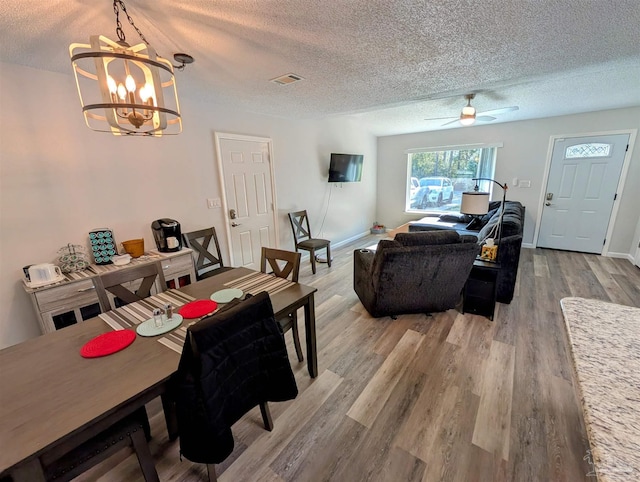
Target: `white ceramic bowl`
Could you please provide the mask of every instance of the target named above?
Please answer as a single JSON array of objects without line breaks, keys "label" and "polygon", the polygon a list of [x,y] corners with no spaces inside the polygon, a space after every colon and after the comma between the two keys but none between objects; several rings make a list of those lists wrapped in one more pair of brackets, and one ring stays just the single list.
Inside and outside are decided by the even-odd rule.
[{"label": "white ceramic bowl", "polygon": [[112,261],[114,265],[119,266],[125,265],[131,262],[131,257],[128,253],[123,255],[117,255],[112,257]]}]

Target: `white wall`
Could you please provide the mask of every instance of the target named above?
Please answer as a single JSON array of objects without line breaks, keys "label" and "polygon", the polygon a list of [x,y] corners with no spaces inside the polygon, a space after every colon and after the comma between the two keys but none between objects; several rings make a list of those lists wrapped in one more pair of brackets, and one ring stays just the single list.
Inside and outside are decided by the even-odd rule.
[{"label": "white wall", "polygon": [[[397,226],[422,216],[404,213],[407,166],[406,149],[480,143],[503,143],[503,148],[498,149],[495,179],[501,182],[510,183],[507,199],[520,201],[527,208],[523,243],[532,243],[537,219],[539,202],[544,190],[543,181],[551,135],[585,135],[593,133],[635,129],[640,129],[640,107],[491,125],[481,125],[465,128],[382,137],[378,138],[378,188],[377,213],[379,220],[389,226]],[[637,142],[632,156],[623,194],[619,201],[619,209],[609,249],[609,253],[622,254],[635,253],[633,246],[633,237],[640,213],[640,147]],[[511,186],[511,180],[516,177],[521,180],[531,180],[531,188],[520,188]],[[499,188],[494,193],[494,197],[499,200],[502,194]]]},{"label": "white wall", "polygon": [[[218,230],[225,261],[229,259],[224,229],[225,217],[220,209],[208,210],[205,198],[222,197],[213,144],[215,131],[270,137],[273,141],[281,248],[293,248],[286,211],[307,208],[317,235],[326,208],[330,188],[334,190],[321,234],[336,243],[365,232],[375,219],[376,173],[376,139],[350,120],[336,118],[316,121],[290,121],[207,105],[181,91],[184,133],[160,138],[125,138],[91,131],[84,125],[73,77],[0,63],[0,273],[0,347],[8,346],[39,334],[39,329],[28,297],[21,286],[22,265],[54,261],[58,249],[67,243],[86,244],[88,231],[97,227],[112,228],[116,241],[144,237],[146,249],[155,247],[150,228],[151,221],[163,217],[178,219],[184,232],[212,225]],[[330,153],[335,151],[365,154],[363,182],[334,187],[326,182]]]}]

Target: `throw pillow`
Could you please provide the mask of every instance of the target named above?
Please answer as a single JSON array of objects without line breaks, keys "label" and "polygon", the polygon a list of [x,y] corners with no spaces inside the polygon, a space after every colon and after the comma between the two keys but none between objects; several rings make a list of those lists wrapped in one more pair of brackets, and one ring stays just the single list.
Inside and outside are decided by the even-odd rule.
[{"label": "throw pillow", "polygon": [[447,213],[439,215],[439,220],[446,222],[463,223],[467,223],[471,220],[469,215],[464,214],[460,213]]},{"label": "throw pillow", "polygon": [[490,237],[497,237],[498,224],[500,217],[500,215],[498,211],[483,228],[479,231],[478,236],[478,244],[484,244],[485,240]]}]

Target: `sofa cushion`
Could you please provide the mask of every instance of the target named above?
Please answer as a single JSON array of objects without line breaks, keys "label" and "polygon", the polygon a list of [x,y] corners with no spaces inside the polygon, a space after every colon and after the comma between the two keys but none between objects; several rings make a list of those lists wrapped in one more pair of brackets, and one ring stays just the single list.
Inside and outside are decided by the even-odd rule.
[{"label": "sofa cushion", "polygon": [[433,231],[414,232],[406,233],[398,233],[395,237],[395,241],[404,246],[440,245],[446,244],[459,243],[460,241],[460,236],[455,230],[435,230]]},{"label": "sofa cushion", "polygon": [[504,214],[503,221],[502,238],[513,235],[522,234],[522,222],[520,216],[515,216],[511,214]]}]

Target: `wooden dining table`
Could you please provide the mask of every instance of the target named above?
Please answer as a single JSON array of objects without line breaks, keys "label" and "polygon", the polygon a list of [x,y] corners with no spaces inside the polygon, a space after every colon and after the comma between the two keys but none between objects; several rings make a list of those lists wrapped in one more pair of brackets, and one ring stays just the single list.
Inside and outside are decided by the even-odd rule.
[{"label": "wooden dining table", "polygon": [[[83,358],[80,354],[81,347],[94,337],[114,329],[106,321],[116,310],[85,321],[4,349],[0,351],[0,477],[9,475],[16,481],[44,481],[41,459],[80,445],[155,398],[165,394],[170,376],[176,371],[180,357],[179,350],[169,348],[156,337],[137,336],[133,344],[114,354],[98,358]],[[276,319],[303,307],[307,350],[307,365],[310,376],[314,379],[318,375],[315,324],[314,287],[291,282],[270,295]],[[210,278],[180,288],[178,292],[196,299],[208,299],[212,293],[234,285],[256,272],[243,268],[236,268]]]}]

